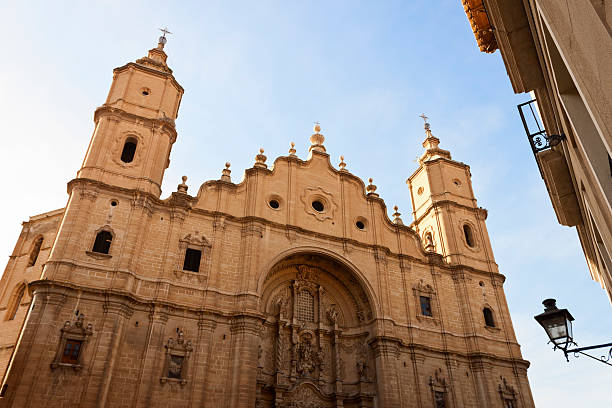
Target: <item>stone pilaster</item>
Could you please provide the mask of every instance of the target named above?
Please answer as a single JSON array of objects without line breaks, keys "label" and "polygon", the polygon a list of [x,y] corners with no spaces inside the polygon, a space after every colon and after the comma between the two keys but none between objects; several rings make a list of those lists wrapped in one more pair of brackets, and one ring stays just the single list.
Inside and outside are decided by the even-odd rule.
[{"label": "stone pilaster", "polygon": [[[112,326],[111,332],[103,331],[102,335],[106,336],[110,336],[110,345],[105,359],[105,365],[100,389],[97,401],[97,406],[101,408],[105,407],[106,405],[117,359],[120,354],[121,345],[125,327],[125,324],[129,319],[133,313],[132,307],[125,302],[108,300],[104,303],[105,323],[107,319]],[[100,361],[96,361],[96,364],[100,364]]]},{"label": "stone pilaster", "polygon": [[490,379],[492,375],[492,369],[491,364],[480,359],[473,359],[471,363],[472,372],[475,378],[476,388],[476,392],[478,403],[478,407],[485,408],[496,406],[497,401],[493,401],[492,398],[496,391],[490,383]]},{"label": "stone pilaster", "polygon": [[196,346],[196,350],[193,357],[193,364],[192,375],[189,380],[193,382],[190,398],[190,407],[199,407],[205,405],[206,397],[206,380],[209,374],[209,366],[210,354],[215,352],[212,349],[212,338],[216,326],[216,322],[201,315],[198,324],[198,337]]},{"label": "stone pilaster", "polygon": [[168,311],[166,307],[165,306],[155,307],[150,311],[149,320],[149,328],[147,336],[145,359],[141,375],[137,400],[137,407],[147,407],[151,406],[151,400],[154,385],[159,384],[158,379],[161,378],[161,371],[163,363],[164,348],[165,338],[166,324],[168,320]]},{"label": "stone pilaster", "polygon": [[231,391],[229,395],[231,395],[230,407],[251,407],[255,406],[255,396],[258,360],[259,335],[262,323],[262,319],[258,317],[245,315],[241,315],[233,317],[231,326],[232,342],[232,362]]},{"label": "stone pilaster", "polygon": [[400,385],[398,382],[396,362],[398,358],[400,345],[398,341],[394,339],[382,337],[376,337],[369,342],[373,352],[375,362],[377,379],[377,393],[381,407],[396,407],[400,406]]}]

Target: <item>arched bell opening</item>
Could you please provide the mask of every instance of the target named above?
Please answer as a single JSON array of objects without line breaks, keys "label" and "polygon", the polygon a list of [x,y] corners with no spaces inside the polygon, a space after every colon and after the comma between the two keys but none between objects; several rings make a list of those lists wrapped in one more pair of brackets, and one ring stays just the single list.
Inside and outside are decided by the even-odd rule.
[{"label": "arched bell opening", "polygon": [[267,274],[261,288],[260,310],[265,317],[261,338],[258,368],[257,393],[261,406],[272,407],[275,401],[289,404],[295,401],[307,399],[322,407],[335,407],[340,402],[346,406],[359,406],[372,402],[376,392],[375,383],[376,372],[372,351],[368,343],[372,329],[374,314],[369,295],[354,272],[340,262],[325,255],[310,253],[294,253],[274,264]]}]

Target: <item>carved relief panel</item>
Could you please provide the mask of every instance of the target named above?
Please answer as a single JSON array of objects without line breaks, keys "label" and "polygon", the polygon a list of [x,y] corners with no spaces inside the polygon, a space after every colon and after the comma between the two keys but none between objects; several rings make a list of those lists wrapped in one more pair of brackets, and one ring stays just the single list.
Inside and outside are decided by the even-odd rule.
[{"label": "carved relief panel", "polygon": [[330,407],[346,402],[371,401],[374,394],[375,371],[371,353],[367,341],[372,313],[368,297],[355,277],[340,265],[328,259],[314,256],[300,256],[284,260],[270,271],[264,285],[261,307],[267,318],[262,331],[259,358],[258,391],[258,406],[309,407]]}]

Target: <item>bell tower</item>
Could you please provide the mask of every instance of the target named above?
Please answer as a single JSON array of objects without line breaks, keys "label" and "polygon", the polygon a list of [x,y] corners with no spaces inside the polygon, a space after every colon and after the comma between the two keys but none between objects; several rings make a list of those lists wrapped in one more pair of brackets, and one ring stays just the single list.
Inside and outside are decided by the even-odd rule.
[{"label": "bell tower", "polygon": [[425,251],[440,253],[447,263],[468,265],[483,270],[494,272],[498,271],[493,255],[485,222],[488,211],[478,206],[472,188],[470,167],[466,164],[452,160],[450,152],[439,147],[440,140],[433,135],[426,116],[422,115],[425,122],[424,126],[426,137],[422,145],[426,149],[419,159],[419,167],[407,180],[413,207],[413,227],[421,237]]},{"label": "bell tower", "polygon": [[147,56],[114,69],[112,85],[105,103],[97,109],[94,115],[95,128],[82,166],[77,174],[77,178],[94,180],[107,184],[148,193],[160,197],[164,171],[168,167],[171,148],[177,137],[174,122],[178,115],[179,106],[184,90],[176,80],[167,64],[167,54],[163,51],[168,31],[164,29],[157,46],[149,51]]}]

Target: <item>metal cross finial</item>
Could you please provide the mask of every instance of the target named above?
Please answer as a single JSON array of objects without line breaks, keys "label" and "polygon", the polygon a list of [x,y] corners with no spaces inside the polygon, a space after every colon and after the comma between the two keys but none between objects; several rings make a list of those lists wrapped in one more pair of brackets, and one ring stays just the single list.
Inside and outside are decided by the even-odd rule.
[{"label": "metal cross finial", "polygon": [[165,38],[166,36],[166,34],[172,34],[172,32],[170,32],[167,28],[167,27],[162,28],[164,29],[158,29],[163,33],[162,37]]},{"label": "metal cross finial", "polygon": [[426,121],[429,119],[424,113],[418,116],[424,120],[424,123],[425,121],[424,127],[426,131],[429,131],[430,129],[430,124]]}]

